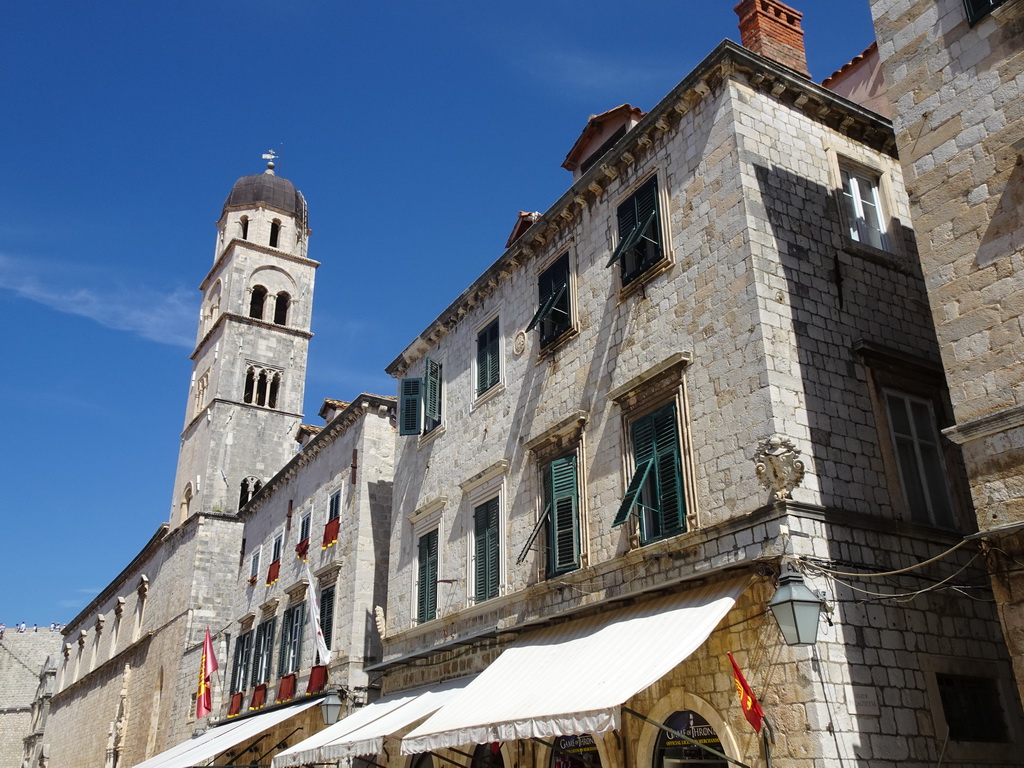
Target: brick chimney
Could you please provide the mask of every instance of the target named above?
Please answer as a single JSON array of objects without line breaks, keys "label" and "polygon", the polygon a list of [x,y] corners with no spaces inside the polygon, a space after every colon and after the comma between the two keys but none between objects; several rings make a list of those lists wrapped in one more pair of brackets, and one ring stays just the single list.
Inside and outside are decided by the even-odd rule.
[{"label": "brick chimney", "polygon": [[800,26],[801,13],[777,0],[743,0],[733,9],[738,14],[742,45],[752,51],[792,69],[806,77],[810,77],[807,67],[803,37],[804,33]]}]

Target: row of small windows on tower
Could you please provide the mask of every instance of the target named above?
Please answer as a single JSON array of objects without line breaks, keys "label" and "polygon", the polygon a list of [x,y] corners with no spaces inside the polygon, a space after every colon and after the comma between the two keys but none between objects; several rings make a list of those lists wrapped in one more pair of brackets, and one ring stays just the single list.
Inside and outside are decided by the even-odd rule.
[{"label": "row of small windows on tower", "polygon": [[281,379],[280,372],[251,365],[247,368],[243,396],[244,403],[271,408],[277,408]]},{"label": "row of small windows on tower", "polygon": [[[279,219],[274,219],[271,224],[271,228],[269,240],[269,246],[274,248],[278,247],[282,225]],[[244,216],[239,219],[241,239],[248,240],[249,226],[249,218]]]},{"label": "row of small windows on tower", "polygon": [[[249,317],[263,320],[268,296],[268,291],[263,285],[255,285],[252,289],[249,311]],[[273,323],[286,326],[290,304],[290,293],[281,290],[274,298],[274,306]]]}]

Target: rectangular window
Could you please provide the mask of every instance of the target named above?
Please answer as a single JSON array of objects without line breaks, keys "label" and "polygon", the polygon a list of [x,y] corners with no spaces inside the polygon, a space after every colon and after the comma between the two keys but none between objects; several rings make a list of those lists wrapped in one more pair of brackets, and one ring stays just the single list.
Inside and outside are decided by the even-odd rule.
[{"label": "rectangular window", "polygon": [[239,635],[235,643],[231,684],[232,693],[243,691],[247,686],[247,679],[249,675],[249,668],[252,648],[253,632],[250,630]]},{"label": "rectangular window", "polygon": [[301,517],[300,526],[300,530],[299,541],[309,540],[311,529],[311,513],[307,512]]},{"label": "rectangular window", "polygon": [[428,357],[425,361],[425,375],[422,379],[416,378],[405,378],[400,381],[399,413],[400,435],[426,434],[440,425],[442,416],[442,364]]},{"label": "rectangular window", "polygon": [[250,562],[250,569],[249,576],[250,580],[258,578],[259,574],[260,560],[260,548],[257,548],[252,554]]},{"label": "rectangular window", "polygon": [[553,576],[579,568],[580,559],[579,501],[576,456],[569,455],[553,461],[544,469],[544,495],[548,534],[548,575]]},{"label": "rectangular window", "polygon": [[622,284],[627,285],[663,258],[660,218],[658,208],[658,195],[657,176],[646,182],[617,209],[618,243],[607,265],[620,264]]},{"label": "rectangular window", "polygon": [[437,612],[438,545],[438,530],[434,529],[419,538],[418,549],[417,596],[417,622],[422,623],[435,619]]},{"label": "rectangular window", "polygon": [[269,680],[276,624],[276,616],[261,623],[256,629],[254,642],[251,685],[265,684]]},{"label": "rectangular window", "polygon": [[884,391],[890,429],[898,464],[900,480],[911,519],[915,522],[941,527],[953,527],[954,516],[936,423],[931,403],[926,400],[893,390]]},{"label": "rectangular window", "polygon": [[[335,586],[330,586],[321,590],[319,607],[321,628],[328,650],[332,649],[335,593]],[[322,663],[326,663],[326,660],[321,660]]]},{"label": "rectangular window", "polygon": [[673,402],[655,411],[632,422],[630,430],[635,468],[632,477],[613,524],[615,526],[624,524],[634,512],[638,518],[641,543],[645,544],[685,532],[684,499],[676,408]]},{"label": "rectangular window", "polygon": [[540,345],[544,347],[556,340],[572,326],[569,286],[569,254],[565,253],[540,275],[538,279],[539,309],[527,327],[527,333],[536,327],[540,333]]},{"label": "rectangular window", "polygon": [[477,376],[476,395],[480,396],[498,384],[500,379],[500,349],[498,320],[496,319],[484,328],[477,336]]},{"label": "rectangular window", "polygon": [[495,497],[474,509],[474,557],[474,599],[477,604],[498,596],[500,577],[499,520],[499,498]]},{"label": "rectangular window", "polygon": [[982,742],[1008,742],[1008,731],[996,680],[984,677],[937,673],[936,679],[945,720],[949,728],[949,739],[953,741]]},{"label": "rectangular window", "polygon": [[982,18],[987,15],[993,10],[1003,4],[1006,0],[964,0],[968,20],[972,26]]},{"label": "rectangular window", "polygon": [[302,640],[305,628],[305,601],[287,609],[283,615],[279,654],[278,677],[298,671],[301,666]]},{"label": "rectangular window", "polygon": [[283,544],[283,534],[279,534],[274,538],[273,547],[273,554],[272,561],[279,561],[281,556]]},{"label": "rectangular window", "polygon": [[328,520],[334,520],[339,518],[340,514],[341,492],[339,491],[335,491],[330,495],[329,502],[329,511]]},{"label": "rectangular window", "polygon": [[888,252],[889,247],[879,193],[879,177],[841,167],[842,193],[845,213],[851,239]]}]

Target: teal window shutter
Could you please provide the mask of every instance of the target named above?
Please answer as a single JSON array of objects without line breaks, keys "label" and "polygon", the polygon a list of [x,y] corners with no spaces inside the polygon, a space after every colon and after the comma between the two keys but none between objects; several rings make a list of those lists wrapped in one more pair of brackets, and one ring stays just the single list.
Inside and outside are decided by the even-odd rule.
[{"label": "teal window shutter", "polygon": [[292,612],[290,609],[285,611],[282,618],[282,630],[280,642],[277,677],[281,677],[292,671],[288,666],[288,654],[292,631]]},{"label": "teal window shutter", "polygon": [[425,359],[425,370],[423,400],[425,418],[436,423],[441,422],[441,408],[442,364],[430,358]]},{"label": "teal window shutter", "polygon": [[549,538],[549,572],[553,574],[565,572],[577,568],[579,564],[580,541],[578,508],[579,504],[576,459],[575,455],[570,455],[551,462],[548,467],[548,491],[550,513]]},{"label": "teal window shutter", "polygon": [[619,261],[621,267],[623,284],[627,284],[662,257],[658,208],[657,177],[653,177],[618,208],[617,214],[618,220],[619,243],[608,261],[607,267]]},{"label": "teal window shutter", "polygon": [[536,327],[540,331],[541,345],[545,346],[555,340],[571,327],[569,287],[569,254],[565,253],[538,277],[539,308],[527,327],[527,333]]},{"label": "teal window shutter", "polygon": [[499,501],[496,497],[481,505],[476,507],[474,512],[475,532],[475,602],[482,602],[497,596],[499,588],[499,527],[498,523]]},{"label": "teal window shutter", "polygon": [[400,435],[417,435],[421,433],[421,423],[423,379],[417,378],[403,378],[400,382],[399,422],[400,430]]},{"label": "teal window shutter", "polygon": [[655,460],[658,477],[657,506],[660,512],[660,523],[663,536],[671,536],[685,531],[685,519],[683,513],[683,502],[681,467],[676,413],[674,405],[669,405],[652,414],[655,432]]},{"label": "teal window shutter", "polygon": [[477,343],[477,396],[482,394],[498,384],[500,377],[499,339],[498,323],[496,319],[478,334]]},{"label": "teal window shutter", "polygon": [[524,561],[542,529],[548,521],[550,514],[551,506],[549,502],[540,516],[525,544],[516,560],[516,565],[520,565]]},{"label": "teal window shutter", "polygon": [[614,527],[624,524],[638,503],[640,491],[643,487],[654,464],[652,458],[637,466],[612,525]]},{"label": "teal window shutter", "polygon": [[436,617],[437,602],[438,540],[438,531],[436,529],[419,538],[417,614],[417,623],[423,623]]}]

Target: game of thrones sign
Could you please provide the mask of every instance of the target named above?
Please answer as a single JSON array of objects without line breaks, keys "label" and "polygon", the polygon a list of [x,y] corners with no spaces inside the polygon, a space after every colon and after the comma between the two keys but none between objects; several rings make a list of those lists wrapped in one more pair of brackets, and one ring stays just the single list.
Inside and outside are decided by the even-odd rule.
[{"label": "game of thrones sign", "polygon": [[599,753],[593,737],[589,734],[579,734],[581,735],[562,736],[555,739],[552,751],[552,768],[600,768],[601,764]]},{"label": "game of thrones sign", "polygon": [[[676,768],[680,766],[699,765],[708,768],[727,768],[728,763],[696,745],[671,736],[666,731],[661,731],[656,742],[653,763],[654,768]],[[689,710],[675,712],[665,721],[665,725],[699,743],[719,752],[723,752],[722,745],[715,730],[701,715]]]}]

